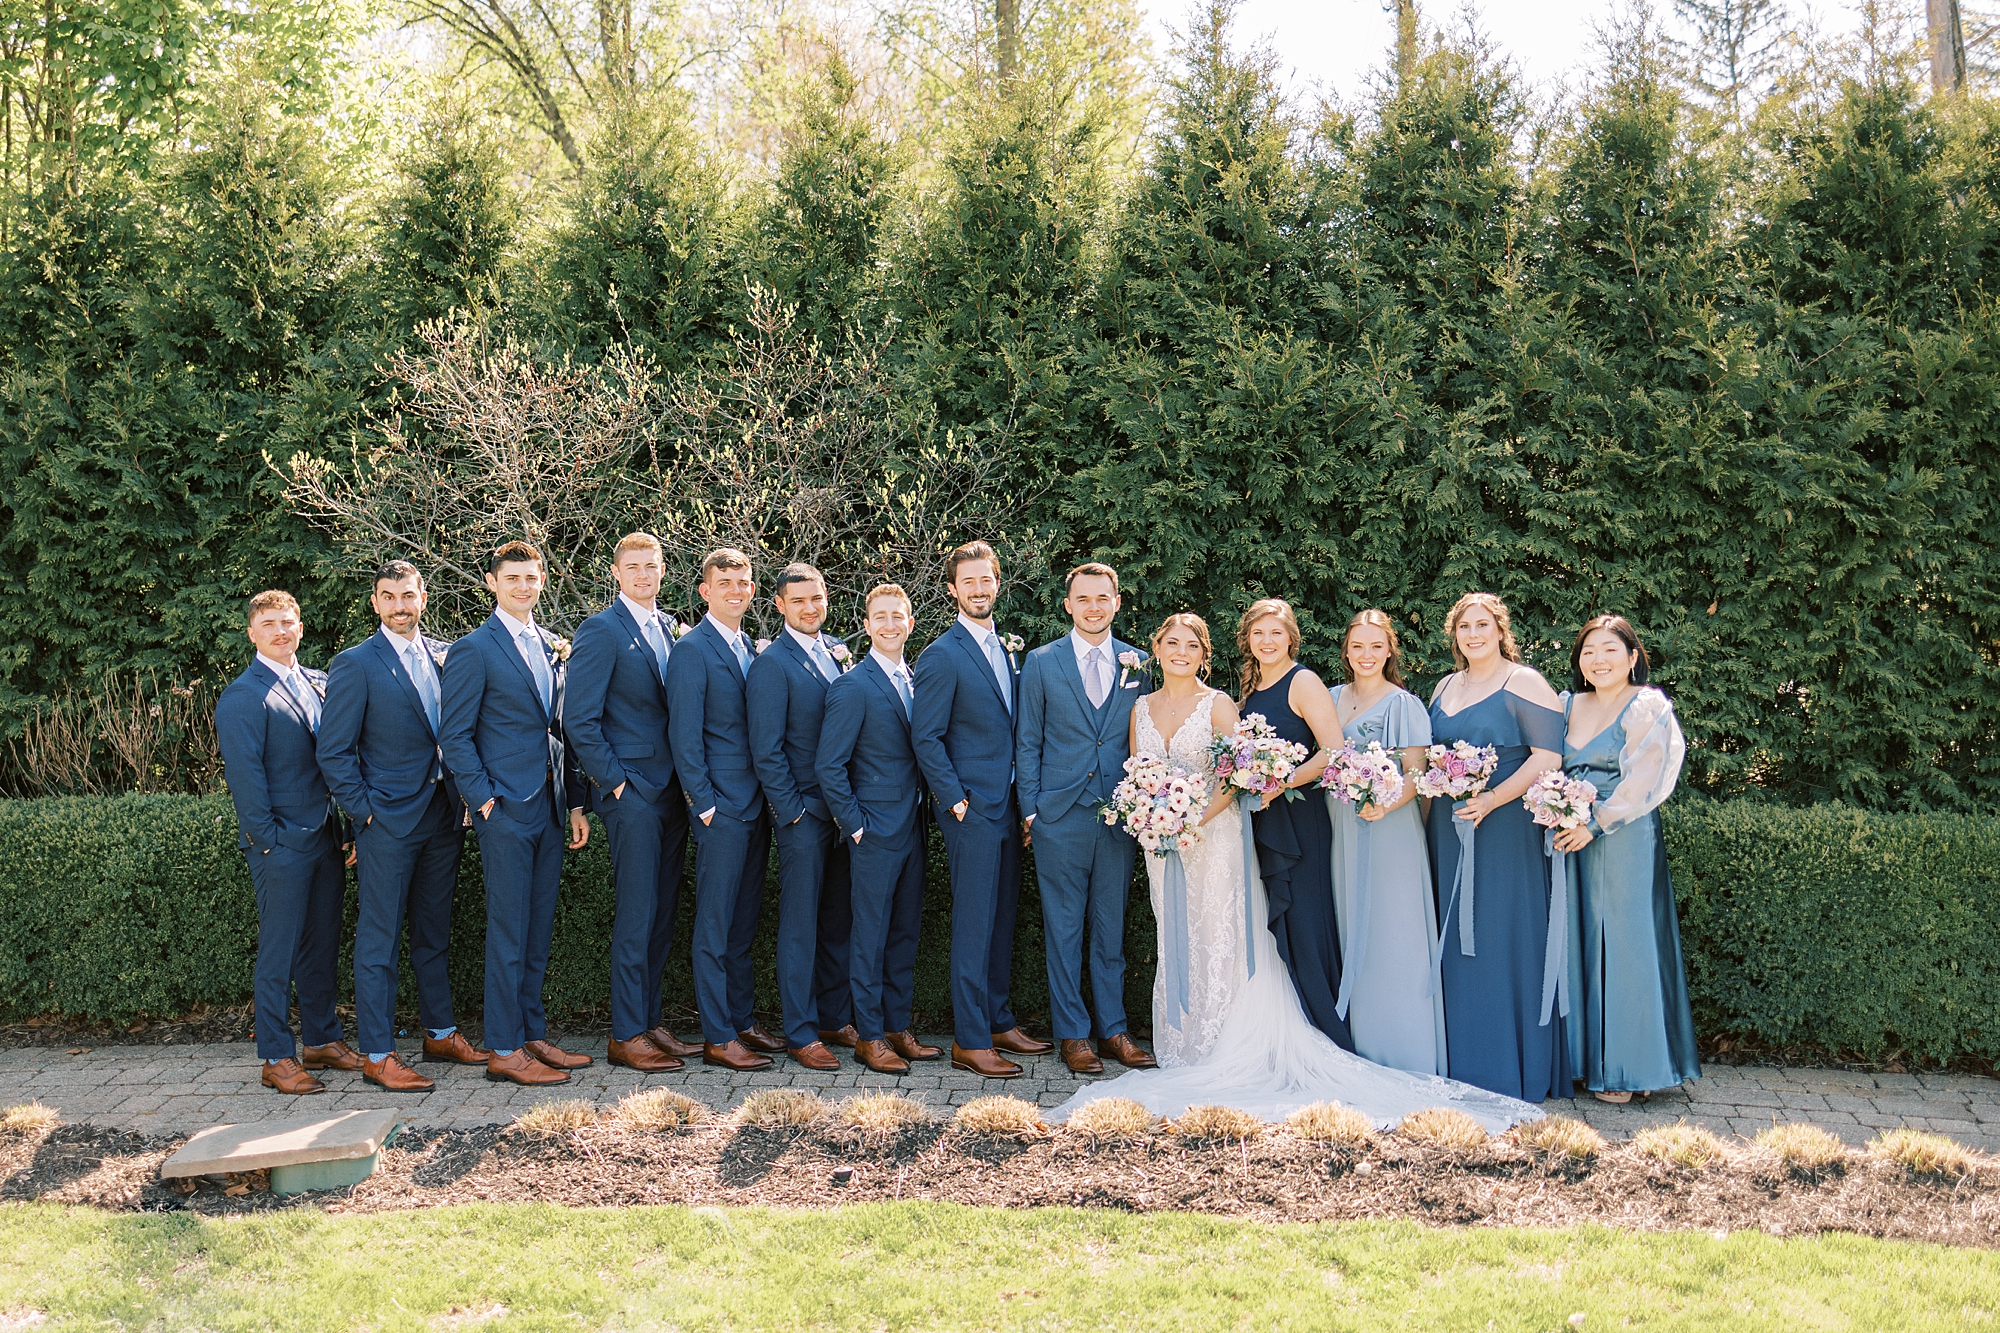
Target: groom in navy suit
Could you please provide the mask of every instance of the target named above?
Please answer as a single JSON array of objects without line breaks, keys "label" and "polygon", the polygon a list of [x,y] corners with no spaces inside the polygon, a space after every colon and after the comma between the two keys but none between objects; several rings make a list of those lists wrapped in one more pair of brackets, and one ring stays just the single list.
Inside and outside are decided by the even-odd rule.
[{"label": "groom in navy suit", "polygon": [[[315,755],[315,734],[321,719],[326,675],[302,666],[295,658],[301,631],[299,605],[289,592],[269,589],[249,599],[247,635],[257,650],[251,664],[219,697],[215,717],[217,736],[259,912],[258,948],[254,977],[255,1024],[262,1085],[295,1096],[324,1090],[312,1069],[360,1070],[362,1058],[344,1043],[335,1006],[335,961],[340,935],[344,874],[339,818]],[[302,1065],[290,1025],[290,1008],[296,984],[305,1044]]]},{"label": "groom in navy suit", "polygon": [[[1129,722],[1142,685],[1121,659],[1137,660],[1137,651],[1113,638],[1110,628],[1120,604],[1117,571],[1102,563],[1085,563],[1067,575],[1064,607],[1074,622],[1072,633],[1029,654],[1021,673],[1016,782],[1022,814],[1032,833],[1042,902],[1054,1030],[1066,1067],[1078,1074],[1103,1073],[1102,1055],[1134,1068],[1149,1068],[1156,1062],[1129,1038],[1123,1001],[1125,905],[1131,887],[1134,841],[1121,829],[1106,825],[1097,812],[1121,778],[1129,749]],[[1090,1009],[1082,1001],[1081,982],[1086,922],[1089,930]],[[1094,1010],[1098,1050],[1090,1049]]]},{"label": "groom in navy suit", "polygon": [[854,1045],[847,979],[850,853],[836,832],[815,767],[827,694],[849,652],[844,643],[822,633],[828,602],[823,574],[802,561],[785,566],[776,580],[775,605],[785,623],[776,640],[751,664],[744,687],[753,761],[773,821],[780,888],[776,973],[790,1058],[808,1069],[827,1072],[840,1067],[827,1045]]},{"label": "groom in navy suit", "polygon": [[666,673],[672,755],[692,817],[690,828],[696,843],[696,900],[692,968],[704,1039],[703,1063],[738,1070],[764,1069],[786,1044],[755,1025],[751,949],[760,913],[771,829],[752,758],[746,704],[746,678],[756,652],[742,625],[756,591],[749,556],[732,548],[719,548],[706,556],[698,589],[709,611],[677,644]]},{"label": "groom in navy suit", "polygon": [[491,1052],[486,1077],[531,1086],[568,1082],[568,1071],[590,1064],[590,1057],[565,1051],[547,1040],[542,996],[564,851],[564,815],[567,811],[568,848],[581,848],[590,836],[583,808],[583,782],[563,739],[566,644],[535,623],[533,614],[545,581],[540,551],[524,541],[511,541],[491,552],[485,581],[496,600],[495,613],[452,647],[442,672],[441,749],[463,799],[472,808],[487,896],[484,1024]]},{"label": "groom in navy suit", "polygon": [[1019,892],[1023,836],[1013,785],[1018,666],[991,619],[1000,590],[997,554],[985,542],[958,546],[947,558],[948,585],[960,612],[953,625],[923,651],[916,666],[913,744],[945,840],[952,881],[951,991],[955,1024],[952,1065],[993,1079],[1019,1076],[1021,1067],[1000,1054],[1040,1055],[1054,1048],[1019,1031],[1009,1003],[1011,957]]},{"label": "groom in navy suit", "polygon": [[609,607],[585,620],[578,630],[568,670],[565,734],[591,786],[591,803],[605,824],[614,873],[615,905],[611,944],[612,1029],[607,1049],[608,1062],[643,1072],[673,1071],[700,1048],[680,1040],[661,1020],[663,975],[670,951],[685,857],[689,813],[669,747],[666,675],[672,653],[673,623],[656,605],[665,566],[660,542],[647,532],[623,536],[613,554],[613,573],[620,591]]},{"label": "groom in navy suit", "polygon": [[395,1050],[395,1012],[399,947],[406,919],[426,1060],[484,1065],[492,1053],[474,1046],[455,1027],[447,964],[453,898],[463,846],[463,804],[445,767],[438,739],[441,711],[441,668],[449,646],[422,634],[419,621],[427,599],[420,571],[407,561],[394,560],[376,571],[371,599],[380,630],[332,659],[317,749],[319,766],[354,826],[359,905],[354,955],[355,997],[364,1079],[392,1091],[427,1092],[434,1082],[410,1069]]}]

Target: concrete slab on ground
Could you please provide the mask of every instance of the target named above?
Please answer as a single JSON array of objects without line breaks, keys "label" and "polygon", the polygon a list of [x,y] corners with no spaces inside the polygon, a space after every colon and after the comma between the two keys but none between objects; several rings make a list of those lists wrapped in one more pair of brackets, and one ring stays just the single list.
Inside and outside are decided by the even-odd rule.
[{"label": "concrete slab on ground", "polygon": [[318,1163],[350,1161],[373,1157],[393,1131],[402,1114],[392,1109],[350,1110],[329,1115],[301,1115],[214,1126],[200,1131],[165,1160],[159,1171],[163,1178],[189,1177]]}]

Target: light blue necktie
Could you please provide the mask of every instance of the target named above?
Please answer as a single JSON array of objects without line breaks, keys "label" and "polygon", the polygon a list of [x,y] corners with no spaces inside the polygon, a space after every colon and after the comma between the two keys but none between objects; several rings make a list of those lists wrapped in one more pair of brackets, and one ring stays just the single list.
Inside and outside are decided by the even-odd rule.
[{"label": "light blue necktie", "polygon": [[1104,659],[1104,650],[1102,646],[1092,648],[1086,657],[1086,685],[1088,697],[1093,709],[1101,709],[1110,693],[1110,685]]},{"label": "light blue necktie", "polygon": [[913,697],[907,681],[906,671],[899,668],[891,673],[891,679],[895,686],[906,712],[906,719],[913,719]]},{"label": "light blue necktie", "polygon": [[405,653],[406,667],[418,692],[434,735],[438,732],[440,720],[439,700],[428,657],[419,643],[406,644]]},{"label": "light blue necktie", "polygon": [[813,644],[809,655],[816,668],[825,680],[830,683],[837,678],[838,672],[830,655],[822,643],[816,640]]},{"label": "light blue necktie", "polygon": [[316,733],[319,720],[319,712],[317,695],[306,682],[300,669],[295,666],[288,677],[288,688],[301,708],[309,729]]},{"label": "light blue necktie", "polygon": [[660,619],[656,613],[647,617],[642,623],[642,635],[653,653],[663,678],[665,673],[670,652]]},{"label": "light blue necktie", "polygon": [[536,681],[545,712],[550,709],[552,700],[552,676],[547,658],[537,636],[532,630],[524,629],[517,635]]},{"label": "light blue necktie", "polygon": [[753,656],[747,636],[739,631],[729,636],[739,664],[739,671],[747,677],[747,672],[753,660]]},{"label": "light blue necktie", "polygon": [[987,655],[1006,707],[1011,716],[1013,706],[1010,675],[1007,664],[997,633],[988,633],[985,637]]}]

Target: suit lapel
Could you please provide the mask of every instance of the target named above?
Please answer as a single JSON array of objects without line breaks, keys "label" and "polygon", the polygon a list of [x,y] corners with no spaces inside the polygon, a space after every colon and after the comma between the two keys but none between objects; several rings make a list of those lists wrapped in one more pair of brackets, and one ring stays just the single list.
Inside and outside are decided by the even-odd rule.
[{"label": "suit lapel", "polygon": [[788,630],[780,629],[777,645],[780,649],[787,652],[789,656],[820,689],[822,696],[829,683],[813,663],[805,650]]},{"label": "suit lapel", "polygon": [[253,659],[252,667],[261,674],[260,679],[264,686],[267,699],[274,691],[287,710],[301,726],[311,729],[310,723],[303,713],[301,705],[289,685],[259,659]]},{"label": "suit lapel", "polygon": [[1061,675],[1067,683],[1079,708],[1090,721],[1094,731],[1099,729],[1101,721],[1097,716],[1098,711],[1090,704],[1081,673],[1081,665],[1076,657],[1071,637],[1066,635],[1059,643],[1062,663]]},{"label": "suit lapel", "polygon": [[724,639],[721,631],[705,617],[696,629],[712,655],[740,683],[746,679],[746,671],[739,661],[734,651]]},{"label": "suit lapel", "polygon": [[[649,663],[657,683],[664,687],[664,676],[658,659],[629,608],[621,598],[613,600],[612,607],[630,641],[635,644],[645,660]],[[664,624],[661,631],[664,637],[666,633]]]},{"label": "suit lapel", "polygon": [[889,678],[887,672],[871,654],[864,662],[864,668],[868,670],[869,678],[877,690],[888,702],[895,716],[902,725],[906,738],[909,734],[912,720],[909,712],[906,712],[902,698]]},{"label": "suit lapel", "polygon": [[[399,682],[408,701],[426,730],[430,730],[430,719],[422,701],[421,694],[408,672],[400,655],[384,638],[379,631],[371,636],[371,644],[395,680]],[[428,646],[424,645],[424,651],[428,652]]]},{"label": "suit lapel", "polygon": [[[525,685],[532,699],[541,707],[541,695],[539,685],[521,654],[511,626],[511,617],[507,618],[509,625],[504,627],[500,622],[503,613],[497,612],[485,622],[484,627],[495,641],[502,656],[515,670]],[[543,710],[545,721],[550,715],[545,706]]]},{"label": "suit lapel", "polygon": [[[962,622],[955,621],[947,637],[954,640],[963,654],[992,689],[1008,714],[1012,714],[1012,702],[1001,691],[1001,686],[979,644]],[[1013,672],[1009,663],[1009,674],[1011,678]]]}]

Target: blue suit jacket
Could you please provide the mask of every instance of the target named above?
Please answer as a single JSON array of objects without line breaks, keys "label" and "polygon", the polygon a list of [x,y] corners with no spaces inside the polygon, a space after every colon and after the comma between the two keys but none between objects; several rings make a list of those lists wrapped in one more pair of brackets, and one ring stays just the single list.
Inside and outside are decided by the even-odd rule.
[{"label": "blue suit jacket", "polygon": [[1102,713],[1091,706],[1069,634],[1028,653],[1021,672],[1016,752],[1017,792],[1023,819],[1033,816],[1059,819],[1080,801],[1103,802],[1123,776],[1123,765],[1129,754],[1129,718],[1136,700],[1143,691],[1139,681],[1117,665],[1117,656],[1133,649],[1112,636],[1105,645],[1109,657],[1111,694]]},{"label": "blue suit jacket", "polygon": [[665,678],[669,707],[668,730],[674,763],[691,811],[697,817],[711,808],[742,821],[755,819],[762,798],[751,754],[744,675],[719,631],[706,617],[676,643]]},{"label": "blue suit jacket", "polygon": [[819,782],[838,825],[848,839],[864,828],[866,840],[899,838],[916,824],[921,786],[910,721],[889,676],[871,655],[829,687],[816,761]]},{"label": "blue suit jacket", "polygon": [[[746,678],[746,704],[755,772],[779,827],[792,824],[805,812],[827,821],[832,818],[816,767],[829,683],[811,663],[807,654],[790,633],[781,631],[770,647],[755,659]],[[820,642],[830,650],[838,641],[821,634]]]},{"label": "blue suit jacket", "polygon": [[498,612],[452,646],[442,673],[441,750],[462,797],[475,814],[489,799],[523,804],[538,797],[544,784],[553,780],[557,810],[582,806],[582,781],[568,755],[562,734],[565,670],[555,659],[550,635],[537,623],[536,630],[551,661],[553,706],[545,711],[536,683],[509,634],[497,624]]},{"label": "blue suit jacket", "polygon": [[[338,802],[357,826],[372,819],[394,838],[410,836],[430,806],[443,757],[419,693],[401,658],[378,631],[331,661],[317,745],[318,762]],[[442,718],[442,667],[450,645],[425,637],[422,643],[440,674],[440,714]],[[447,769],[442,777],[450,800],[457,805],[456,788]]]},{"label": "blue suit jacket", "polygon": [[[916,662],[913,740],[922,773],[940,810],[947,810],[968,799],[970,812],[992,819],[1005,818],[1015,757],[1013,718],[987,659],[963,624],[955,620],[951,628],[927,647]],[[1018,693],[1018,669],[1009,658],[1010,691]]]},{"label": "blue suit jacket", "polygon": [[[668,737],[668,699],[664,676],[634,617],[622,600],[614,600],[609,608],[586,619],[578,628],[566,674],[566,738],[592,789],[593,804],[601,805],[624,783],[646,803],[658,807],[676,773]],[[670,646],[669,661],[676,655]]]},{"label": "blue suit jacket", "polygon": [[[339,831],[331,794],[317,760],[315,737],[292,691],[255,656],[249,667],[224,690],[217,703],[215,721],[226,781],[239,819],[239,847],[265,852],[277,846],[310,852]],[[311,685],[324,696],[326,675],[308,668],[303,672]]]}]

